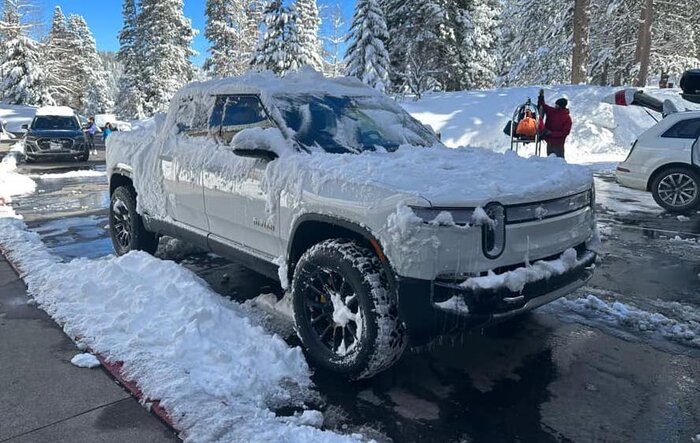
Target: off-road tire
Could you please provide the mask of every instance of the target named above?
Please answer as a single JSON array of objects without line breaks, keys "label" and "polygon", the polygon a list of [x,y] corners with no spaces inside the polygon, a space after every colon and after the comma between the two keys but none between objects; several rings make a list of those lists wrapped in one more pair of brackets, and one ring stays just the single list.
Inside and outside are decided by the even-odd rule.
[{"label": "off-road tire", "polygon": [[[375,253],[371,250],[351,240],[334,240],[322,241],[304,253],[296,266],[292,286],[294,314],[297,333],[312,363],[317,366],[353,380],[368,378],[390,367],[399,359],[407,344],[407,335],[399,318],[396,297],[389,284],[388,277]],[[331,313],[335,312],[335,301],[331,301],[331,293],[343,295],[351,292],[355,294],[357,302],[349,295],[344,299],[351,312],[354,305],[361,314],[361,325],[351,338],[357,342],[352,351],[344,354],[332,350],[333,346],[323,342],[323,335],[317,330],[325,327],[311,322],[324,314],[318,314],[315,318],[313,310],[330,309]],[[321,275],[329,282],[333,279],[336,283],[334,290],[330,290],[330,285],[313,290],[312,287]],[[345,329],[332,326],[333,333],[332,342],[336,340],[336,330],[340,336]],[[324,291],[325,297],[317,290]],[[314,302],[319,306],[310,306]],[[333,318],[333,325],[338,325]]]},{"label": "off-road tire", "polygon": [[[651,189],[652,195],[657,204],[669,212],[676,213],[684,213],[700,207],[700,174],[696,171],[688,167],[672,167],[662,171],[655,176],[651,184]],[[674,183],[682,185],[687,192],[677,195],[672,192]],[[687,203],[679,200],[677,204],[673,204],[673,199],[674,195],[688,199]],[[692,194],[692,198],[686,197]]]},{"label": "off-road tire", "polygon": [[[150,232],[145,229],[142,218],[136,211],[136,192],[131,186],[120,186],[114,190],[111,197],[109,215],[109,221],[110,233],[115,251],[119,256],[135,250],[145,251],[150,254],[154,254],[157,248],[159,239],[158,235]],[[128,239],[125,235],[125,230],[128,234]]]},{"label": "off-road tire", "polygon": [[89,160],[90,154],[89,148],[86,148],[85,151],[75,158],[79,162],[86,162]]}]

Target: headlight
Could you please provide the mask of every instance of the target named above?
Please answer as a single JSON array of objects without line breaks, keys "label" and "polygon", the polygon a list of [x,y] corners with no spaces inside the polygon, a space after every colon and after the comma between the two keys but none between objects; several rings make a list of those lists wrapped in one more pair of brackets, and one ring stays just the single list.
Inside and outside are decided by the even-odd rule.
[{"label": "headlight", "polygon": [[466,226],[471,223],[474,212],[474,208],[459,208],[455,209],[445,208],[434,208],[412,207],[413,212],[426,223],[445,226],[452,225]]},{"label": "headlight", "polygon": [[509,206],[507,209],[507,219],[508,223],[518,223],[543,219],[553,217],[578,210],[592,205],[593,195],[590,190],[571,196],[537,203]]}]

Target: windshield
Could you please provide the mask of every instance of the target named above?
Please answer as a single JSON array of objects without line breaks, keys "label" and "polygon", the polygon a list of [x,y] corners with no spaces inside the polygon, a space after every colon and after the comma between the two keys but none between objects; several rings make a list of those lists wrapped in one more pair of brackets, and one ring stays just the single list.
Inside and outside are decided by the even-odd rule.
[{"label": "windshield", "polygon": [[33,120],[32,129],[37,130],[75,130],[80,129],[77,119],[71,116],[38,116]]},{"label": "windshield", "polygon": [[356,153],[381,149],[393,151],[403,144],[428,147],[438,143],[437,139],[425,128],[394,102],[370,96],[340,97],[328,95],[297,94],[293,95],[279,95],[274,98],[288,127],[296,132],[295,139],[304,146],[310,148],[320,148],[329,153]]}]

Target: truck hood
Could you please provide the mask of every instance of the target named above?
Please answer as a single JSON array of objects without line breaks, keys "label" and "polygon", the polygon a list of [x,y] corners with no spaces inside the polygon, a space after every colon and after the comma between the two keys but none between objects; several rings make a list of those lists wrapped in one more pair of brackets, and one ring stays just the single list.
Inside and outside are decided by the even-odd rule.
[{"label": "truck hood", "polygon": [[[476,148],[462,148],[454,149],[439,146],[430,148],[403,147],[395,152],[371,152],[360,154],[321,154],[303,155],[300,161],[312,170],[313,182],[318,190],[323,184],[338,183],[354,184],[359,189],[370,189],[380,187],[386,191],[424,199],[434,207],[478,207],[493,202],[509,205],[553,199],[589,189],[594,185],[592,175],[587,168],[568,164],[560,158],[523,158],[510,151],[503,154]],[[364,195],[369,200],[379,195]]]}]

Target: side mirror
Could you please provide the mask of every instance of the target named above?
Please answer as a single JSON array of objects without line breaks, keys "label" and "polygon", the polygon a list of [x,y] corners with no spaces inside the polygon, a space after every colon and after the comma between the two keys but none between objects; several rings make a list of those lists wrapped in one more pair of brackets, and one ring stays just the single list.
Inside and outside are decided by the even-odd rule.
[{"label": "side mirror", "polygon": [[29,125],[27,124],[22,124],[21,129],[26,130],[28,130],[29,129]]},{"label": "side mirror", "polygon": [[278,158],[278,156],[275,152],[265,149],[257,149],[237,148],[233,147],[233,153],[239,156],[243,157],[261,159],[269,162],[274,160]]}]

